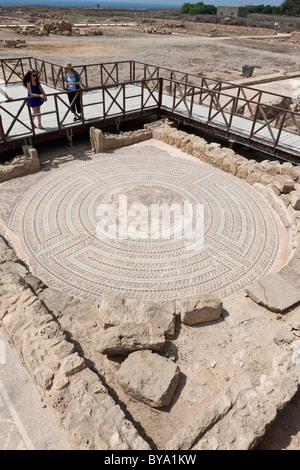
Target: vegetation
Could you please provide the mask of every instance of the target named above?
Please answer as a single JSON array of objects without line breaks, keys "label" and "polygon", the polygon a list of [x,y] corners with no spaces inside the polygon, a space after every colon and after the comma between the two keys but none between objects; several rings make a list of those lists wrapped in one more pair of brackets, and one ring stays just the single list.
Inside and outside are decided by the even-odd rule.
[{"label": "vegetation", "polygon": [[[295,16],[300,15],[300,0],[286,0],[279,6],[274,6],[261,4],[256,6],[250,6],[248,9],[248,13],[255,13],[271,15],[273,14],[278,15],[284,15]],[[197,3],[185,3],[182,7],[182,14],[191,14],[195,15],[202,14],[208,14],[213,15],[217,13],[217,8],[213,5],[205,5],[202,1]]]},{"label": "vegetation", "polygon": [[280,8],[282,7],[278,6],[279,7],[276,6],[266,5],[260,4],[262,5],[252,6],[248,8],[248,13],[252,13],[267,14],[279,14],[281,13]]},{"label": "vegetation", "polygon": [[284,15],[288,15],[293,16],[300,15],[300,0],[285,0],[281,5],[279,8],[280,8],[280,13]]},{"label": "vegetation", "polygon": [[182,13],[185,14],[208,14],[213,15],[217,13],[217,8],[213,5],[206,5],[202,2],[199,2],[195,4],[193,3],[185,3],[182,8]]}]

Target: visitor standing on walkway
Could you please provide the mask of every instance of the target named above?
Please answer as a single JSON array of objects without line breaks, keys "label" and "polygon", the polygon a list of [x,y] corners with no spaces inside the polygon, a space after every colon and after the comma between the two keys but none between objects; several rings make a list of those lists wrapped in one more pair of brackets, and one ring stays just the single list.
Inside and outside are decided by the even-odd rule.
[{"label": "visitor standing on walkway", "polygon": [[[4,137],[4,132],[2,122],[1,113],[0,116],[0,138],[3,139]],[[9,97],[5,91],[0,87],[0,93],[5,97],[7,101],[12,101],[13,98]]]},{"label": "visitor standing on walkway", "polygon": [[32,109],[33,115],[33,124],[35,128],[37,127],[34,122],[36,115],[38,120],[38,128],[44,130],[41,121],[41,108],[40,110],[42,104],[48,100],[42,86],[40,84],[37,71],[33,70],[29,70],[24,77],[23,82],[24,87],[28,89],[28,98],[30,96],[29,105]]},{"label": "visitor standing on walkway", "polygon": [[68,92],[68,96],[69,102],[71,106],[71,109],[74,115],[74,122],[81,118],[81,99],[79,90],[83,88],[81,78],[78,72],[74,70],[73,65],[68,61],[64,66],[64,68],[66,73],[65,78],[66,89]]}]

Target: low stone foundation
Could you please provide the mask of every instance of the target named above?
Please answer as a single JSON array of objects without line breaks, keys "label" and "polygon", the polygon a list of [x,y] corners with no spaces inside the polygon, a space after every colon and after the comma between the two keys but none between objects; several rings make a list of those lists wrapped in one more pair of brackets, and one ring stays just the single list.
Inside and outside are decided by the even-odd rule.
[{"label": "low stone foundation", "polygon": [[101,129],[92,127],[90,129],[90,140],[92,148],[96,153],[99,153],[117,148],[126,146],[146,140],[152,138],[152,134],[150,130],[145,129],[129,132],[122,132],[119,134],[115,134],[103,133]]},{"label": "low stone foundation", "polygon": [[[149,445],[139,434],[133,423],[128,420],[120,407],[109,394],[99,375],[89,368],[86,360],[71,341],[45,302],[40,300],[37,293],[41,294],[47,287],[29,273],[4,240],[0,236],[0,252],[2,256],[0,263],[1,289],[0,294],[0,323],[8,339],[12,343],[38,387],[45,404],[52,408],[67,434],[71,445],[75,449],[82,449],[150,450]],[[91,312],[98,307],[81,302],[80,308]]]},{"label": "low stone foundation", "polygon": [[15,157],[12,161],[0,164],[0,183],[38,171],[40,168],[40,164],[37,151],[32,146],[28,145],[24,145],[22,148],[24,154],[20,156]]}]

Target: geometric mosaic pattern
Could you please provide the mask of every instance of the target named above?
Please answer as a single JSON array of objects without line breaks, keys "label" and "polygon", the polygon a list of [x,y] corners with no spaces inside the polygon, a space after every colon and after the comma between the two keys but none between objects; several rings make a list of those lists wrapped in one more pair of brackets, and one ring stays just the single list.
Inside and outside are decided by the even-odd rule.
[{"label": "geometric mosaic pattern", "polygon": [[[279,239],[277,224],[267,203],[251,186],[230,175],[197,160],[171,155],[157,146],[149,145],[120,148],[113,152],[99,155],[87,161],[75,161],[39,175],[15,203],[7,222],[12,231],[18,236],[38,276],[49,285],[79,297],[100,299],[103,293],[109,292],[129,298],[158,299],[175,299],[204,292],[214,292],[224,297],[243,288],[247,284],[270,270],[278,253]],[[113,202],[118,195],[125,195],[129,201],[151,204],[157,201],[198,204],[204,208],[204,244],[191,250],[184,239],[155,240],[150,238],[141,240],[127,239],[99,239],[96,229],[99,223],[97,209],[103,203]]]}]

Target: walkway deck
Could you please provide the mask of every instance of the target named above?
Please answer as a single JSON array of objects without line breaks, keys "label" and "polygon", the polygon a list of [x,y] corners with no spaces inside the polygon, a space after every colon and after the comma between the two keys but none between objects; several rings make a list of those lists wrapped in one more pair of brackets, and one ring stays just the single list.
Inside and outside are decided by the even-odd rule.
[{"label": "walkway deck", "polygon": [[[49,73],[44,65],[40,67],[44,73],[44,88],[49,100],[42,106],[42,120],[45,131],[33,128],[32,117],[26,99],[27,92],[20,83],[21,72],[18,73],[18,83],[8,84],[6,90],[15,101],[0,103],[0,108],[5,136],[0,142],[0,151],[20,147],[25,143],[35,144],[87,131],[90,126],[105,127],[118,124],[124,121],[155,113],[201,129],[230,142],[236,142],[295,163],[300,163],[300,113],[292,110],[289,105],[271,105],[270,101],[274,100],[278,102],[286,97],[248,87],[239,87],[232,92],[225,89],[226,83],[188,75],[181,76],[179,72],[171,71],[170,77],[166,77],[166,69],[144,65],[144,77],[136,79],[139,63],[130,63],[130,80],[120,82],[118,74],[118,62],[109,69],[107,64],[100,64],[100,74],[97,72],[101,86],[94,87],[88,86],[88,65],[80,71],[86,82],[86,89],[81,96],[83,108],[82,119],[74,123],[67,95],[62,89],[63,73],[62,68],[55,72],[51,63],[52,81],[59,83],[59,89],[48,84]],[[15,78],[16,72],[11,67],[10,74]]]},{"label": "walkway deck", "polygon": [[[35,140],[39,141],[48,139],[47,134],[54,133],[58,138],[58,134],[65,135],[70,131],[74,134],[91,125],[99,123],[109,125],[119,118],[124,118],[124,113],[122,107],[125,99],[125,118],[135,114],[140,114],[141,110],[141,88],[137,86],[126,86],[125,96],[121,96],[119,87],[109,88],[109,94],[101,90],[94,90],[83,93],[83,111],[84,120],[73,121],[74,116],[68,108],[69,103],[67,94],[48,86],[42,85],[48,98],[41,108],[42,116],[42,123],[45,130],[36,129],[32,132],[30,120],[28,107],[25,105],[19,115],[18,112],[27,94],[25,89],[20,85],[11,85],[4,88],[9,96],[14,97],[16,101],[4,103],[5,108],[10,114],[2,112],[2,119],[4,131],[7,132],[12,122],[12,116],[18,116],[18,119],[15,123],[11,132],[7,140],[7,145],[12,147],[19,144],[20,140]],[[146,101],[148,97],[147,110],[157,109],[157,101],[152,97],[148,96],[143,96]],[[56,107],[55,99],[58,102]]]}]

